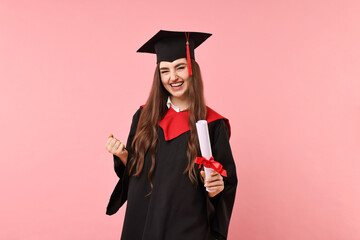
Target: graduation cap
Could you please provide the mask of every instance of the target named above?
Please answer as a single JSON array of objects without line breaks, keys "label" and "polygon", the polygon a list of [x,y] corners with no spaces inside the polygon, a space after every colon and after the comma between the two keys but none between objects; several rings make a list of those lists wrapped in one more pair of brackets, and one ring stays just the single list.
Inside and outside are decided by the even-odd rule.
[{"label": "graduation cap", "polygon": [[171,62],[177,59],[182,58],[187,58],[188,65],[189,75],[192,75],[191,64],[191,59],[189,58],[195,59],[194,49],[200,45],[208,38],[213,34],[208,33],[196,32],[191,32],[171,31],[161,30],[157,33],[141,47],[136,52],[155,53],[157,56],[157,64],[161,61],[167,61]]}]

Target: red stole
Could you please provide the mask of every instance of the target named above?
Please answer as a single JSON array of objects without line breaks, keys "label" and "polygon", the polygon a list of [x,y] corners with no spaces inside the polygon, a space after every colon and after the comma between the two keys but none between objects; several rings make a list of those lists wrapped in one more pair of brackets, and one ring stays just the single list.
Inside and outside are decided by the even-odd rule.
[{"label": "red stole", "polygon": [[[159,122],[159,126],[163,129],[165,137],[165,140],[168,141],[173,139],[190,130],[188,122],[188,118],[189,112],[187,111],[176,112],[172,107],[170,107],[163,119]],[[216,120],[220,119],[224,119],[228,128],[230,137],[231,131],[230,125],[228,119],[222,116],[213,110],[211,108],[207,107],[207,116],[206,120],[208,124]]]}]

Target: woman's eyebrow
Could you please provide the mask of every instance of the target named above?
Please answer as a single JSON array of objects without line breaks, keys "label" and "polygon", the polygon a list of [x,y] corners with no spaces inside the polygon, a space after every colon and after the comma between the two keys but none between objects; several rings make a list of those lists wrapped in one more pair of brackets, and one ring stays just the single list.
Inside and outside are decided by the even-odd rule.
[{"label": "woman's eyebrow", "polygon": [[179,66],[186,64],[184,63],[180,63],[176,65],[175,68]]},{"label": "woman's eyebrow", "polygon": [[[175,64],[175,68],[176,68],[182,65],[185,65],[187,63],[180,63],[176,65]],[[159,69],[161,70],[170,69],[167,67],[163,67],[161,68]]]}]

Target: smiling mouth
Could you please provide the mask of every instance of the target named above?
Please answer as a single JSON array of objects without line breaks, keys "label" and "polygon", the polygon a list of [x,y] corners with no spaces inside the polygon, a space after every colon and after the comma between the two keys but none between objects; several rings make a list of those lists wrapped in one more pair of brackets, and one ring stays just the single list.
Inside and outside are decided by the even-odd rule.
[{"label": "smiling mouth", "polygon": [[182,86],[184,82],[180,82],[182,83],[176,83],[170,84],[172,88],[173,87],[178,87]]}]

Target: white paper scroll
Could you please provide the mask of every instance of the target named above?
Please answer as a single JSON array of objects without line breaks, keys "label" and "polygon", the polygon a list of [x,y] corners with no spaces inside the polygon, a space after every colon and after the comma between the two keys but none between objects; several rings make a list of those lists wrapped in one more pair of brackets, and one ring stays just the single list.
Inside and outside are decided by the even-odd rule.
[{"label": "white paper scroll", "polygon": [[[202,156],[207,159],[211,159],[210,158],[212,155],[210,140],[207,122],[206,120],[200,120],[198,121],[197,121],[196,125],[199,141],[200,148]],[[212,171],[215,171],[211,168],[204,167],[205,173],[205,179],[209,178]],[[215,192],[215,190],[208,190],[208,188],[205,189],[209,192]]]}]

